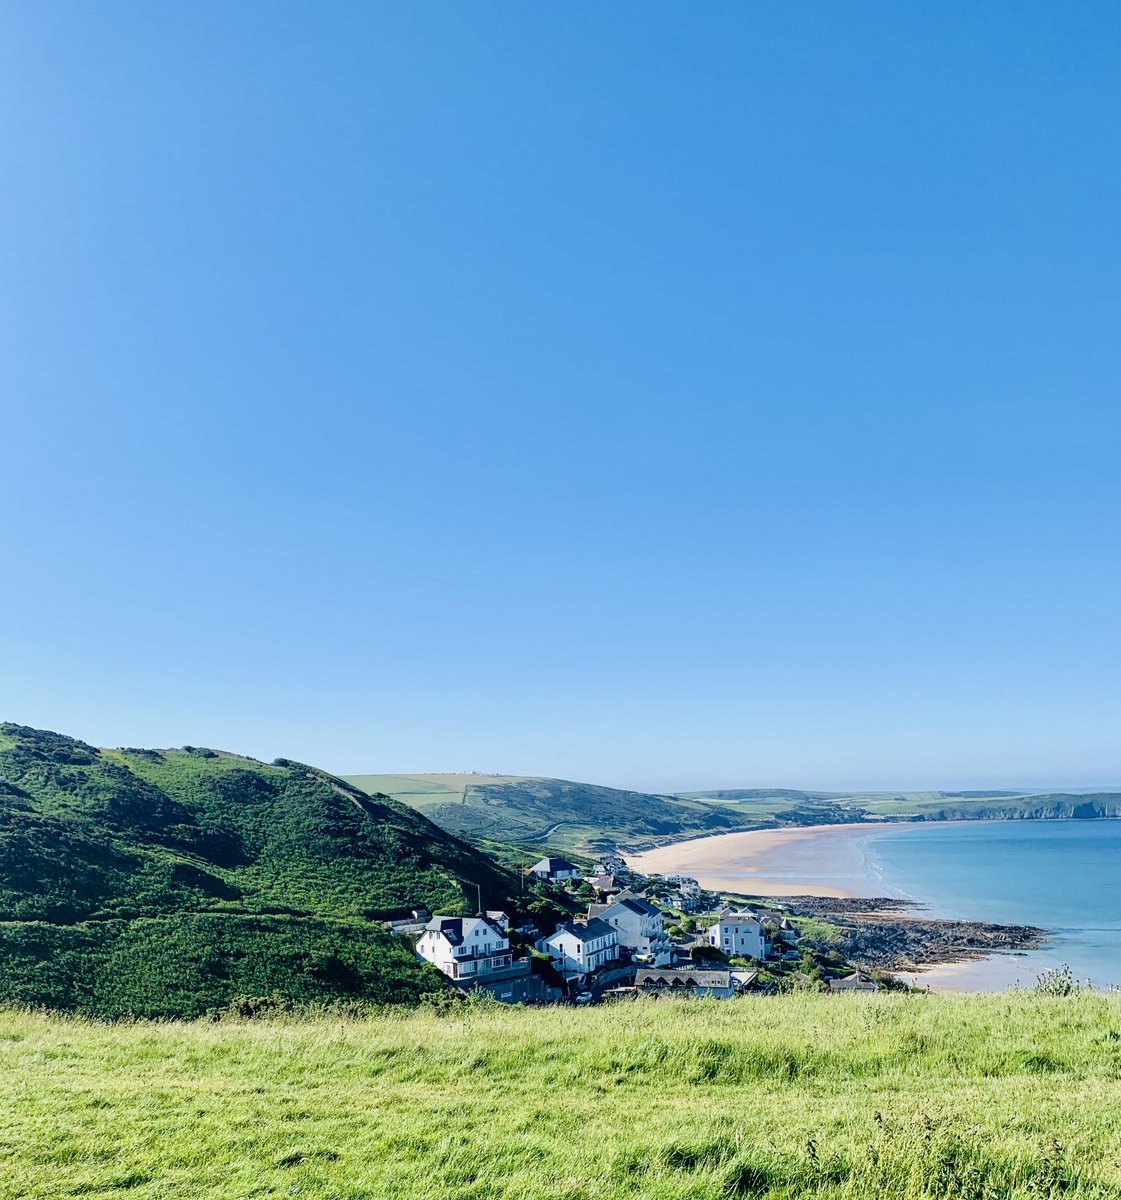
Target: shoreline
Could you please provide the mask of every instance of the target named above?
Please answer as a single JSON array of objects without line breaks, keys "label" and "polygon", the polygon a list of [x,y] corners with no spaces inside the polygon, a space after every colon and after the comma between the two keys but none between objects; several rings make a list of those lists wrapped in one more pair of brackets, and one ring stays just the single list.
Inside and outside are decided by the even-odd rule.
[{"label": "shoreline", "polygon": [[902,821],[882,821],[741,831],[695,838],[627,856],[628,865],[645,874],[681,874],[694,877],[707,890],[782,901],[793,916],[818,916],[838,927],[837,948],[857,967],[883,970],[916,987],[938,992],[998,990],[1034,976],[1025,959],[1026,952],[1041,948],[1049,933],[1040,927],[924,916],[922,898],[901,894],[877,877],[866,844],[870,838],[921,823]]},{"label": "shoreline", "polygon": [[[625,856],[628,865],[645,874],[684,874],[697,879],[701,886],[713,891],[728,891],[765,897],[804,896],[847,898],[883,896],[883,886],[870,877],[858,843],[878,833],[915,826],[916,822],[884,821],[773,828],[717,834],[677,842]],[[828,840],[831,844],[827,854],[824,846],[815,854],[815,843]],[[800,847],[793,855],[775,853],[783,848]]]}]

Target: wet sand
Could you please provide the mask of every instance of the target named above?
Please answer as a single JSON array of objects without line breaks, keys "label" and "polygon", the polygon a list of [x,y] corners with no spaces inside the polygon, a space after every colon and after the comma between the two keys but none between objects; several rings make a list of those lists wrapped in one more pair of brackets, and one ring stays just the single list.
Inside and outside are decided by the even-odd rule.
[{"label": "wet sand", "polygon": [[916,987],[927,988],[933,992],[984,992],[1001,991],[1011,986],[1033,987],[1041,969],[1033,956],[1000,954],[988,957],[936,964],[919,971],[894,971],[897,977]]},{"label": "wet sand", "polygon": [[704,888],[763,896],[805,895],[831,897],[873,897],[885,895],[885,884],[875,876],[866,847],[870,839],[895,829],[909,827],[907,822],[885,822],[784,828],[732,833],[690,840],[627,856],[628,864],[642,873],[683,874],[696,878]]}]

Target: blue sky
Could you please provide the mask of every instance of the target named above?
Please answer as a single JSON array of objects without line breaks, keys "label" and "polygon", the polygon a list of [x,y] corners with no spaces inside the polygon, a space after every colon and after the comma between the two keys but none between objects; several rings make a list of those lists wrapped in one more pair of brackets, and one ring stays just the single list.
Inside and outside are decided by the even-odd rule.
[{"label": "blue sky", "polygon": [[557,775],[646,788],[768,785],[912,787],[1121,783],[1121,412],[1120,408],[1121,8],[1109,3],[463,5],[9,3],[0,15],[0,390],[3,423],[0,715],[111,745],[202,744],[303,759],[340,771],[478,770]]}]

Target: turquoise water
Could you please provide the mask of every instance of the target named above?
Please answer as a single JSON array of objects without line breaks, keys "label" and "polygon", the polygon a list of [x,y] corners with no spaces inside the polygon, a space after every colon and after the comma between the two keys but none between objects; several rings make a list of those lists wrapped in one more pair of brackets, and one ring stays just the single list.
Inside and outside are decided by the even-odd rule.
[{"label": "turquoise water", "polygon": [[1056,932],[1055,942],[1043,950],[1009,960],[1021,982],[1030,983],[1040,971],[1067,962],[1078,977],[1091,979],[1095,986],[1121,986],[1121,820],[1053,821],[966,822],[895,827],[870,835],[863,845],[869,871],[884,882],[885,893],[922,900],[931,915],[1043,926]]}]

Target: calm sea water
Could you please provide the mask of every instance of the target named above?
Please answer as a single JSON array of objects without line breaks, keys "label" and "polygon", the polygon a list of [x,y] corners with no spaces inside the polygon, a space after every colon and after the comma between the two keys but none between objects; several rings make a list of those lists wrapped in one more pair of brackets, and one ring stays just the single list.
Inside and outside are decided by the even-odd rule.
[{"label": "calm sea water", "polygon": [[861,840],[868,871],[883,881],[885,893],[924,901],[931,915],[1043,926],[1057,932],[1054,944],[1025,956],[994,959],[1005,968],[993,976],[992,987],[1014,981],[1030,985],[1041,971],[1067,962],[1079,978],[1089,978],[1097,986],[1121,986],[1121,820],[961,822],[886,829]]}]

